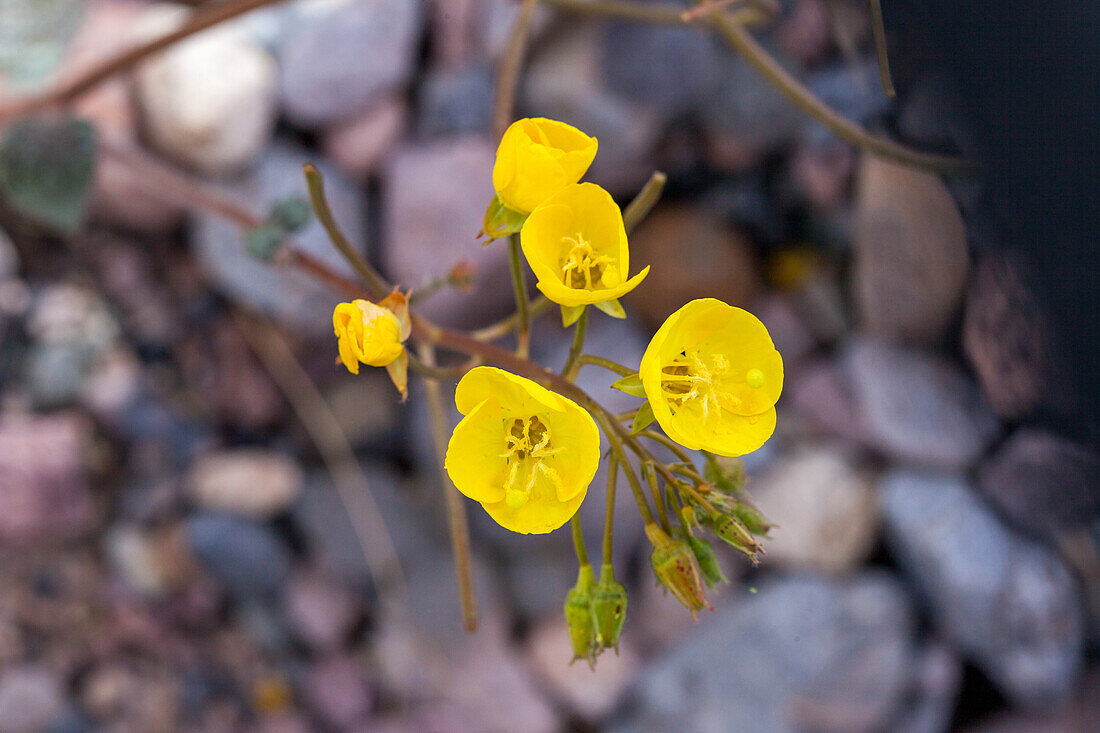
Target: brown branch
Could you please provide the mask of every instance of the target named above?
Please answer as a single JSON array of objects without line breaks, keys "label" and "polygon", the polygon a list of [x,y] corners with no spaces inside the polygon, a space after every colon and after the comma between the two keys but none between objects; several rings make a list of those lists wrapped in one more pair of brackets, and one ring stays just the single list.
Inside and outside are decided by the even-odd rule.
[{"label": "brown branch", "polygon": [[871,22],[872,32],[881,84],[886,95],[891,98],[896,97],[896,91],[892,81],[888,58],[884,25],[881,5],[879,0],[870,0]]},{"label": "brown branch", "polygon": [[538,0],[523,0],[511,30],[507,49],[502,59],[495,89],[492,116],[493,129],[496,141],[500,139],[512,121],[515,97],[518,86],[530,23]]}]

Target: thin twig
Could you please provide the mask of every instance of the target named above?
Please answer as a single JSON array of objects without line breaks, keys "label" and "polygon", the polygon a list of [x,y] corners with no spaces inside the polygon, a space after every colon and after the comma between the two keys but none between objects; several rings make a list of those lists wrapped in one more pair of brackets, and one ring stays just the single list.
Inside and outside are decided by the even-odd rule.
[{"label": "thin twig", "polygon": [[530,316],[528,310],[529,299],[525,274],[523,268],[523,257],[518,234],[512,234],[509,238],[508,250],[512,282],[517,308],[518,321],[517,326],[517,354],[524,357],[529,353],[530,325]]},{"label": "thin twig", "polygon": [[643,187],[626,208],[623,212],[624,229],[629,233],[646,217],[659,200],[667,180],[666,174],[660,171],[655,171]]},{"label": "thin twig", "polygon": [[111,56],[79,76],[37,95],[14,99],[0,105],[0,122],[67,103],[102,83],[117,73],[130,68],[143,59],[189,36],[250,11],[282,1],[278,0],[237,0],[230,2],[212,4],[199,10],[180,28],[144,43]]},{"label": "thin twig", "polygon": [[641,465],[642,478],[648,483],[654,501],[661,526],[667,532],[671,532],[671,526],[668,519],[665,506],[664,501],[659,488],[654,467],[654,462],[648,461],[643,461]]},{"label": "thin twig", "polygon": [[682,461],[693,466],[694,462],[683,448],[678,444],[663,434],[651,429],[642,429],[638,434],[663,445],[671,451]]},{"label": "thin twig", "polygon": [[[462,497],[445,471],[440,469],[442,487],[445,498],[462,616],[465,630],[472,633],[476,631],[478,618],[477,600],[473,585],[468,527]],[[425,386],[431,417],[432,433],[440,466],[442,467],[447,446],[448,425],[439,383],[431,380],[425,380]],[[434,346],[423,341],[419,346],[420,359],[427,365],[434,366],[435,362]]]},{"label": "thin twig", "polygon": [[[542,0],[546,4],[564,11],[601,17],[618,19],[654,25],[686,26],[692,23],[683,18],[684,6],[671,3],[646,3],[624,0]],[[730,15],[748,24],[758,23],[768,19],[769,15],[754,7],[736,9]]]},{"label": "thin twig", "polygon": [[578,510],[571,519],[571,528],[574,547],[578,562],[581,567],[590,565],[581,528]]},{"label": "thin twig", "polygon": [[611,564],[612,560],[613,531],[618,469],[618,459],[614,451],[608,461],[608,479],[606,497],[606,506],[604,532],[602,543],[602,563],[606,565]]},{"label": "thin twig", "polygon": [[888,58],[886,40],[882,10],[879,0],[870,0],[871,25],[880,79],[885,94],[891,98],[896,97],[896,91],[892,81]]},{"label": "thin twig", "polygon": [[574,336],[566,362],[561,372],[563,377],[571,382],[575,380],[580,367],[579,360],[583,346],[586,330],[588,318],[588,308],[585,307],[575,324],[574,329]]},{"label": "thin twig", "polygon": [[577,358],[577,362],[581,365],[591,365],[601,367],[622,377],[627,377],[636,374],[637,370],[630,368],[606,358],[587,354],[582,354]]},{"label": "thin twig", "polygon": [[[492,341],[513,332],[519,323],[520,317],[517,311],[497,322],[481,329],[471,332],[471,336],[478,340]],[[529,318],[533,320],[549,310],[553,303],[542,294],[528,301],[528,310]]]},{"label": "thin twig", "polygon": [[653,515],[649,507],[647,498],[635,473],[627,458],[621,440],[609,423],[604,412],[595,410],[594,416],[601,425],[606,436],[611,444],[613,453],[617,457],[617,462],[621,465],[631,487],[635,500],[644,523],[648,524],[654,522]]},{"label": "thin twig", "polygon": [[513,116],[514,103],[525,51],[530,23],[538,0],[523,0],[510,32],[507,48],[501,62],[495,88],[492,115],[493,130],[497,141],[501,138],[512,120]]}]

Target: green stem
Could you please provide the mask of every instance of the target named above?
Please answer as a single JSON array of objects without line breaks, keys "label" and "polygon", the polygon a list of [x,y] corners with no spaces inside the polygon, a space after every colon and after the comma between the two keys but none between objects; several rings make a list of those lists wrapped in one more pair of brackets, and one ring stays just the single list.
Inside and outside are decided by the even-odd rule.
[{"label": "green stem", "polygon": [[651,429],[645,429],[639,432],[639,435],[659,443],[663,445],[671,451],[682,461],[690,465],[694,465],[694,462],[684,449],[678,444],[666,436]]},{"label": "green stem", "polygon": [[601,424],[620,465],[621,465],[630,485],[644,523],[649,524],[654,522],[653,515],[649,507],[645,494],[637,477],[627,459],[622,442],[608,421],[605,413],[597,409],[593,414]]},{"label": "green stem", "polygon": [[571,517],[572,538],[577,558],[579,563],[582,567],[590,564],[585,546],[579,518],[579,511]]},{"label": "green stem", "polygon": [[664,504],[664,501],[659,488],[653,463],[649,462],[642,462],[642,475],[649,485],[657,511],[662,528],[667,532],[671,532],[671,527],[668,520]]},{"label": "green stem", "polygon": [[527,286],[522,264],[522,254],[518,234],[512,234],[509,238],[509,256],[513,288],[516,302],[518,319],[517,326],[517,353],[521,356],[526,357],[529,351],[529,331],[530,317],[528,309],[528,297]]},{"label": "green stem", "polygon": [[[683,26],[691,24],[691,19],[685,19],[683,15],[685,6],[668,3],[660,4],[621,0],[543,0],[545,4],[564,11],[656,25]],[[766,19],[767,15],[754,8],[743,8],[732,12],[735,16],[747,23],[759,22]]]},{"label": "green stem", "polygon": [[625,229],[629,234],[640,223],[656,204],[660,198],[667,180],[667,176],[663,172],[655,171],[644,186],[623,211],[623,220]]},{"label": "green stem", "polygon": [[635,370],[608,359],[588,354],[581,354],[576,357],[578,372],[581,365],[589,365],[598,366],[613,372],[623,377],[630,376],[638,372]]},{"label": "green stem", "polygon": [[[518,325],[520,317],[517,311],[497,322],[488,326],[470,333],[471,338],[481,341],[490,341],[504,336],[514,331]],[[529,317],[531,321],[549,310],[553,303],[542,294],[528,301],[528,309]]]},{"label": "green stem", "polygon": [[439,367],[432,365],[426,363],[410,352],[406,351],[409,369],[415,373],[423,377],[440,381],[457,381],[470,369],[464,365],[455,367]]},{"label": "green stem", "polygon": [[562,376],[569,381],[575,381],[576,377],[581,365],[579,361],[585,337],[588,317],[588,308],[585,307],[575,324],[574,329],[574,338],[567,359],[566,363],[562,371]]},{"label": "green stem", "polygon": [[602,563],[607,565],[612,563],[612,547],[614,518],[617,483],[618,465],[617,457],[613,454],[608,460],[608,477],[605,520],[602,549]]}]

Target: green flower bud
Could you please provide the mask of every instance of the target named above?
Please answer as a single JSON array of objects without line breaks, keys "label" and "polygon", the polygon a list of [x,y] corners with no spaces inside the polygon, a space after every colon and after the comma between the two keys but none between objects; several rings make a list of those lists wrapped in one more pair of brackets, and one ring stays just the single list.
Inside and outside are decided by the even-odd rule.
[{"label": "green flower bud", "polygon": [[625,587],[616,581],[612,565],[606,563],[601,566],[600,580],[591,593],[591,613],[595,631],[596,642],[601,650],[605,648],[614,648],[617,655],[619,639],[625,622],[628,598]]},{"label": "green flower bud", "polygon": [[764,554],[763,546],[740,520],[733,516],[721,514],[714,514],[707,516],[708,524],[715,534],[736,549],[746,554],[752,561],[754,565],[759,563],[759,555]]},{"label": "green flower bud", "polygon": [[704,607],[712,610],[704,595],[702,574],[695,556],[688,544],[681,540],[675,540],[654,523],[645,526],[646,533],[654,547],[650,560],[654,571],[659,581],[684,605],[691,611],[693,618],[697,616],[697,611]]},{"label": "green flower bud", "polygon": [[690,533],[686,535],[686,540],[696,558],[704,581],[709,588],[714,588],[718,582],[729,583],[728,579],[724,575],[711,546],[704,540],[694,537]]},{"label": "green flower bud", "polygon": [[482,230],[479,235],[487,235],[490,241],[494,239],[500,238],[520,231],[528,215],[505,206],[498,197],[494,197],[486,211],[484,218]]},{"label": "green flower bud", "polygon": [[564,612],[574,653],[571,663],[579,659],[585,659],[593,670],[597,650],[595,629],[591,607],[592,592],[595,585],[595,579],[591,565],[585,564],[580,567],[576,584],[567,594],[564,606]]}]

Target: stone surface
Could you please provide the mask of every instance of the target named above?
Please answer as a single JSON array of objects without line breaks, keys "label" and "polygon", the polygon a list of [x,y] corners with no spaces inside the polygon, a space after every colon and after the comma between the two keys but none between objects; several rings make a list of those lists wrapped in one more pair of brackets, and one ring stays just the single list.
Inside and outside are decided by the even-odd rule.
[{"label": "stone surface", "polygon": [[417,119],[417,131],[419,136],[426,138],[489,132],[493,106],[494,84],[494,70],[485,65],[466,65],[431,69],[424,75],[418,92]]},{"label": "stone surface", "polygon": [[651,326],[656,328],[672,313],[693,298],[714,297],[743,308],[749,304],[758,285],[758,271],[747,239],[737,231],[728,227],[708,209],[699,206],[676,205],[660,207],[650,214],[631,237],[631,272],[636,272],[648,265],[653,266],[645,281],[625,298],[626,302],[638,310]]},{"label": "stone surface", "polygon": [[829,446],[807,446],[778,461],[763,472],[752,476],[750,491],[753,501],[770,521],[777,525],[765,545],[768,563],[795,569],[840,573],[854,571],[870,552],[876,539],[877,509],[870,475],[845,452]]},{"label": "stone surface", "polygon": [[335,656],[321,661],[306,671],[304,682],[304,693],[309,704],[325,724],[344,730],[366,717],[372,706],[369,685],[364,673],[364,666],[352,657]]},{"label": "stone surface", "polygon": [[347,587],[330,581],[321,574],[313,573],[298,573],[291,578],[283,599],[283,612],[295,634],[311,648],[320,651],[337,649],[345,640],[358,617],[358,606],[354,597]]},{"label": "stone surface", "polygon": [[894,340],[912,343],[929,343],[941,337],[957,311],[965,285],[969,262],[965,226],[957,205],[940,178],[934,174],[889,162],[872,155],[864,155],[860,166],[855,209],[854,267],[852,287],[862,326],[870,334]]},{"label": "stone surface", "polygon": [[283,41],[279,55],[281,95],[286,112],[295,124],[313,127],[349,119],[364,111],[379,97],[398,90],[408,82],[412,70],[420,29],[422,4],[416,0],[354,0],[333,5],[329,11],[303,18]]},{"label": "stone surface", "polygon": [[254,519],[267,519],[285,510],[294,502],[302,487],[303,477],[298,464],[287,456],[258,448],[241,448],[213,452],[203,456],[194,464],[185,480],[191,496],[202,508]]},{"label": "stone surface", "polygon": [[[199,214],[193,222],[191,240],[201,266],[211,275],[216,285],[239,304],[264,312],[311,335],[332,338],[332,310],[342,297],[304,273],[289,267],[277,267],[257,261],[248,254],[242,242],[239,226],[213,214]],[[225,193],[249,210],[265,214],[274,205],[289,198],[303,199],[307,196],[301,166],[307,162],[315,162],[324,176],[326,195],[337,220],[348,239],[365,251],[366,213],[361,193],[333,168],[317,160],[317,154],[278,140],[264,155],[256,168],[243,178],[226,185]],[[293,238],[297,246],[341,273],[353,277],[353,272],[330,242],[319,223],[313,221]]]},{"label": "stone surface", "polygon": [[819,344],[813,332],[811,331],[793,299],[781,294],[771,292],[755,300],[748,310],[758,317],[767,328],[776,348],[782,354],[785,371],[789,370],[810,355]]},{"label": "stone surface", "polygon": [[187,521],[187,535],[191,549],[201,564],[234,595],[245,597],[273,594],[280,589],[289,575],[291,564],[290,550],[280,536],[266,525],[219,514],[206,513],[194,516]]},{"label": "stone surface", "polygon": [[977,389],[957,367],[941,359],[912,350],[872,340],[856,340],[848,345],[843,356],[843,365],[866,428],[866,437],[874,446],[899,459],[946,468],[962,468],[973,463],[1000,431],[999,423],[986,406]]},{"label": "stone surface", "polygon": [[322,137],[322,146],[326,156],[346,174],[355,178],[365,178],[376,171],[387,158],[407,129],[409,114],[406,103],[398,96],[382,99],[361,115],[327,129]]},{"label": "stone surface", "polygon": [[913,678],[908,703],[891,728],[898,733],[938,733],[950,729],[953,715],[962,682],[962,661],[943,642],[934,641],[918,650],[913,665]]},{"label": "stone surface", "polygon": [[458,262],[470,262],[475,272],[471,294],[465,295],[449,289],[420,304],[421,313],[446,325],[469,327],[486,324],[507,314],[514,303],[508,272],[507,242],[500,240],[483,247],[475,238],[481,228],[485,211],[494,194],[491,183],[495,149],[480,137],[465,137],[405,147],[395,153],[384,173],[385,239],[384,265],[391,280],[414,290],[447,273]]},{"label": "stone surface", "polygon": [[43,668],[21,667],[12,666],[0,674],[0,733],[28,733],[46,729],[63,715],[65,704],[62,682],[51,672]]},{"label": "stone surface", "polygon": [[[230,26],[216,28],[191,36],[138,67],[136,89],[145,129],[152,144],[160,151],[209,175],[232,171],[252,161],[268,143],[275,126],[277,69],[274,59],[258,44],[237,29]],[[182,24],[186,13],[173,14],[148,20],[151,37]],[[159,17],[162,7],[154,11]]]},{"label": "stone surface", "polygon": [[886,575],[871,573],[840,584],[812,577],[779,577],[759,586],[757,594],[742,593],[711,615],[707,614],[695,633],[657,659],[641,675],[627,700],[627,719],[610,730],[688,730],[704,732],[749,729],[763,733],[803,730],[870,731],[888,729],[911,679],[913,619],[901,586]]},{"label": "stone surface", "polygon": [[983,494],[1015,527],[1055,542],[1061,533],[1089,525],[1100,516],[1100,458],[1096,453],[1052,433],[1038,429],[1024,428],[1016,432],[979,469],[978,487]]},{"label": "stone surface", "polygon": [[1083,624],[1077,585],[1056,554],[1005,529],[990,510],[983,505],[964,481],[951,475],[894,471],[882,478],[881,494],[887,541],[898,562],[920,587],[939,632],[979,666],[1014,704],[1036,707],[1064,701],[1071,693],[1081,665]]}]

